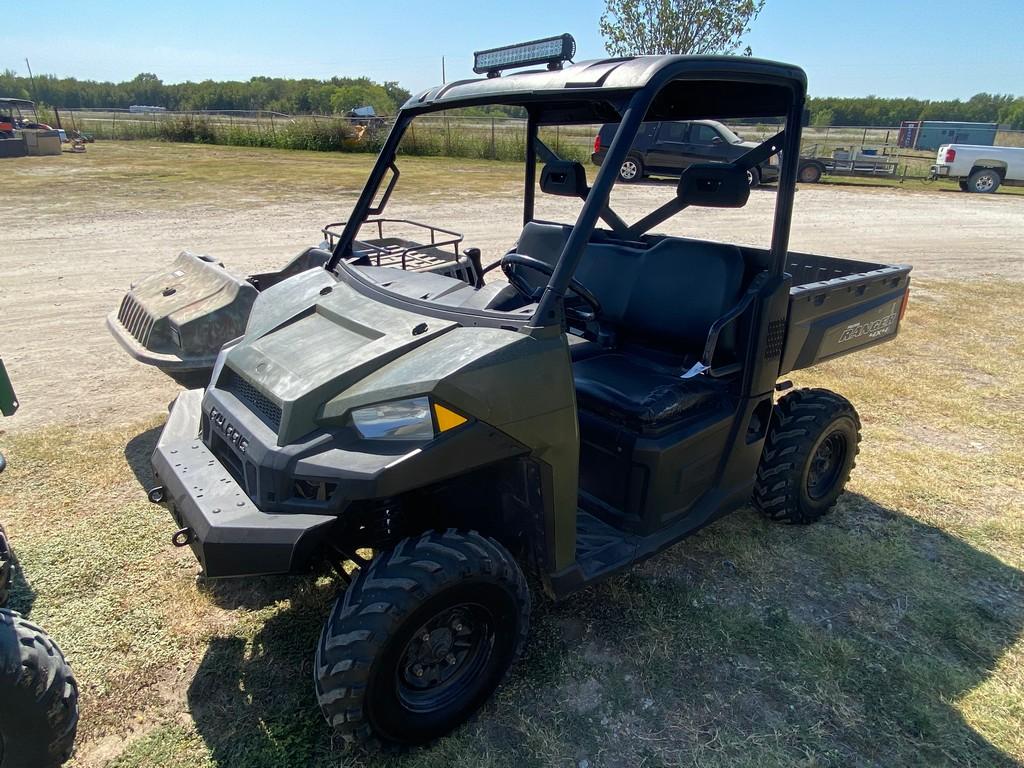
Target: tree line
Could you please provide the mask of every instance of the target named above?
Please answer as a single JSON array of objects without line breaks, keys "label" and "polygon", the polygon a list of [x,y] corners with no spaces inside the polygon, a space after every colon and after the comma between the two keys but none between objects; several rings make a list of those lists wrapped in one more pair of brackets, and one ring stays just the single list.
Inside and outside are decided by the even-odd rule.
[{"label": "tree line", "polygon": [[0,95],[31,99],[39,103],[60,108],[127,108],[133,105],[161,106],[171,111],[228,110],[268,110],[291,114],[341,114],[358,107],[371,106],[380,114],[393,114],[412,94],[395,82],[378,83],[365,77],[354,78],[337,77],[327,80],[254,77],[247,81],[207,81],[166,84],[154,73],[142,73],[129,81],[118,83],[62,78],[50,75],[36,75],[34,80],[9,71],[0,72]]},{"label": "tree line", "polygon": [[997,123],[1010,129],[1024,130],[1024,97],[984,93],[979,93],[964,101],[958,99],[937,101],[909,98],[882,98],[874,96],[841,98],[837,97],[820,97],[808,99],[812,124],[819,126],[839,125],[848,126],[895,126],[904,120],[929,120]]},{"label": "tree line", "polygon": [[[35,76],[34,81],[8,70],[0,73],[0,96],[30,98],[45,105],[69,108],[109,107],[127,108],[132,105],[161,106],[173,111],[216,110],[269,110],[291,114],[342,114],[356,107],[371,106],[380,114],[391,115],[410,97],[410,92],[393,81],[377,82],[365,77],[356,78],[336,77],[328,80],[255,77],[247,81],[208,81],[165,84],[155,74],[143,73],[129,81],[118,83],[62,78],[50,75]],[[812,124],[820,126],[834,125],[857,126],[894,126],[905,120],[944,120],[998,123],[1012,129],[1024,130],[1024,97],[979,93],[967,100],[928,100],[908,98],[852,97],[812,97],[809,101]],[[523,112],[517,108],[475,109],[473,113],[518,116]]]}]

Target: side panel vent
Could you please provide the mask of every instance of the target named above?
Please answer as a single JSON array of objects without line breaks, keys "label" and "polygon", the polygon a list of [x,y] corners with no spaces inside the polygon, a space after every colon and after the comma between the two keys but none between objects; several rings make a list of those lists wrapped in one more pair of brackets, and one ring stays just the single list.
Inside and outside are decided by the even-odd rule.
[{"label": "side panel vent", "polygon": [[764,357],[768,360],[778,359],[782,354],[786,328],[786,318],[769,321]]}]

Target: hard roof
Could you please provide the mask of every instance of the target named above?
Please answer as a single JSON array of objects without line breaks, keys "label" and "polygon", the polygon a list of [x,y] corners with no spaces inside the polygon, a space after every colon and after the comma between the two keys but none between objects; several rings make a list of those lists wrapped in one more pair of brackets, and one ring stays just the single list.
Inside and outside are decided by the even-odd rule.
[{"label": "hard roof", "polygon": [[35,108],[34,102],[24,99],[16,98],[0,97],[0,106],[31,107]]},{"label": "hard roof", "polygon": [[641,89],[656,78],[712,80],[728,80],[751,83],[764,82],[789,82],[802,94],[806,89],[806,75],[800,67],[774,61],[736,56],[695,56],[665,55],[590,60],[569,65],[560,70],[536,70],[512,73],[498,77],[458,81],[429,89],[409,99],[402,109],[420,109],[465,102],[517,102],[536,96],[562,96],[573,99],[591,99],[612,91],[627,91]]}]

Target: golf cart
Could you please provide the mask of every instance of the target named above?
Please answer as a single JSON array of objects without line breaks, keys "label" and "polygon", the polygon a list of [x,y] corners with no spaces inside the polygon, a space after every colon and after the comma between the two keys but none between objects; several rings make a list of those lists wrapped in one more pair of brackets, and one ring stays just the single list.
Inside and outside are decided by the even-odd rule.
[{"label": "golf cart", "polygon": [[[305,249],[278,271],[240,277],[226,270],[223,264],[209,256],[183,251],[170,266],[133,284],[116,310],[107,315],[108,330],[135,360],[154,366],[174,377],[201,376],[207,380],[223,344],[243,334],[253,305],[260,292],[311,268],[321,268],[331,257],[330,251],[346,223],[329,223],[322,231],[324,239],[319,246]],[[363,222],[369,235],[357,242],[348,261],[357,266],[392,267],[447,276],[475,285],[480,278],[479,252],[472,249],[460,252],[462,234],[413,221],[374,217]]]},{"label": "golf cart", "polygon": [[[219,352],[208,388],[179,395],[151,459],[158,483],[149,500],[167,505],[176,523],[173,544],[191,547],[208,578],[306,572],[326,560],[351,582],[326,619],[314,662],[315,687],[324,716],[347,742],[366,746],[426,743],[464,721],[494,690],[525,644],[531,604],[523,570],[534,571],[548,596],[558,600],[649,557],[750,501],[771,519],[808,524],[832,508],[845,486],[861,439],[857,412],[842,396],[820,389],[795,390],[775,399],[786,373],[894,338],[907,300],[910,268],[791,253],[788,246],[806,88],[805,73],[795,66],[743,57],[652,56],[588,61],[561,67],[572,54],[571,38],[561,37],[479,54],[476,71],[494,76],[429,89],[406,102],[327,261],[267,288],[255,299],[244,335]],[[513,248],[482,271],[495,273],[482,286],[439,275],[354,265],[360,228],[381,213],[398,180],[398,143],[417,117],[445,110],[494,104],[522,107],[527,113],[522,230]],[[692,164],[664,191],[666,202],[630,224],[610,203],[617,173],[643,121],[778,119],[779,132],[728,164]],[[651,233],[657,227],[686,224],[686,208],[742,208],[750,195],[747,170],[778,154],[780,178],[767,248]],[[618,123],[592,187],[581,164],[558,157],[538,136],[541,126]],[[571,224],[540,220],[535,209],[555,197],[576,198],[580,213]],[[546,68],[500,77],[498,69],[545,63]]]},{"label": "golf cart", "polygon": [[61,151],[61,133],[45,123],[40,123],[34,102],[26,99],[0,97],[0,158],[33,155],[59,155]]}]

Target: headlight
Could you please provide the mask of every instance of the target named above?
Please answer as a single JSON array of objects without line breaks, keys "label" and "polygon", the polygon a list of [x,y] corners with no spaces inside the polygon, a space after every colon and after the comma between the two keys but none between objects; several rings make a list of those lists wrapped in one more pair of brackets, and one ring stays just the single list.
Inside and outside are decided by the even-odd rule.
[{"label": "headlight", "polygon": [[431,440],[435,434],[429,399],[425,396],[416,398],[387,402],[351,411],[352,422],[362,438],[369,439],[402,440]]},{"label": "headlight", "polygon": [[427,441],[442,433],[460,426],[470,421],[467,417],[437,402],[433,402],[426,396],[392,401],[353,410],[350,415],[354,426],[363,439]]}]

